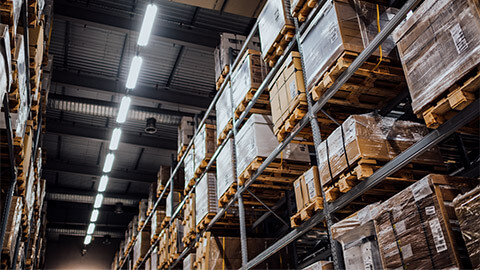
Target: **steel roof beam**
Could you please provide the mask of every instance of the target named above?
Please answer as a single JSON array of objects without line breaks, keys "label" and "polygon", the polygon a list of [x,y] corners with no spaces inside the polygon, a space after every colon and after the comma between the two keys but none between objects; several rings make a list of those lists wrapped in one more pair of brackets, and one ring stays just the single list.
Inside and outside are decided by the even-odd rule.
[{"label": "steel roof beam", "polygon": [[[101,9],[94,6],[87,6],[70,2],[63,0],[59,0],[54,2],[55,17],[64,20],[111,30],[123,33],[136,32],[140,29],[142,19],[141,16],[130,16],[130,14],[122,14],[119,12],[105,12]],[[173,43],[192,48],[200,49],[206,51],[213,51],[219,40],[219,34],[214,31],[184,25],[179,22],[174,22],[162,20],[156,20],[153,34],[165,42]]]},{"label": "steel roof beam", "polygon": [[[58,119],[52,118],[48,118],[47,132],[52,134],[65,135],[85,138],[105,142],[109,142],[113,129],[108,128],[93,126],[79,124],[63,121],[58,121]],[[162,149],[171,151],[176,150],[177,141],[165,139],[151,136],[147,136],[131,133],[123,132],[120,144],[128,144],[143,147],[157,149]]]},{"label": "steel roof beam", "polygon": [[[125,93],[124,82],[116,80],[111,78],[101,77],[65,71],[57,69],[54,69],[52,75],[52,81],[61,85],[89,89],[105,92],[109,94],[117,94],[122,95]],[[161,102],[161,101],[194,107],[204,109],[210,104],[211,100],[210,98],[203,96],[193,95],[177,92],[167,87],[154,87],[138,85],[131,93],[131,96],[144,99],[155,102]]]},{"label": "steel roof beam", "polygon": [[[58,172],[69,173],[78,175],[82,175],[92,177],[98,177],[102,175],[102,167],[71,163],[59,161],[49,160],[45,166],[44,170],[54,172]],[[111,180],[115,179],[120,180],[142,183],[149,184],[155,181],[157,177],[155,173],[136,172],[132,172],[113,169],[109,175]]]}]

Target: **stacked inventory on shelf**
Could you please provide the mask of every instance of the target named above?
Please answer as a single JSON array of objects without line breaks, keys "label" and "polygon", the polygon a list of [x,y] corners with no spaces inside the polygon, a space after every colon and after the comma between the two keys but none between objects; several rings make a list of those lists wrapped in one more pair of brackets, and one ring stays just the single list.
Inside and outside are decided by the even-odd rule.
[{"label": "stacked inventory on shelf", "polygon": [[[190,130],[191,137],[181,142],[176,164],[153,206],[152,212],[166,205],[167,213],[160,230],[141,260],[122,258],[114,269],[139,268],[148,261],[151,269],[172,269],[182,262],[184,269],[250,268],[300,268],[296,261],[297,254],[283,257],[283,252],[291,252],[290,244],[314,231],[324,238],[325,254],[317,262],[306,259],[302,269],[413,268],[437,268],[478,266],[478,243],[470,237],[477,232],[472,224],[478,223],[478,215],[471,211],[478,203],[478,179],[443,176],[450,173],[436,145],[457,131],[479,133],[475,120],[479,114],[480,14],[478,2],[465,0],[457,1],[406,1],[399,10],[358,0],[308,1],[269,0],[240,50],[237,45],[221,44],[219,48],[231,46],[237,56],[235,61],[228,59],[228,69],[222,59],[217,62],[217,93],[200,123]],[[208,158],[196,158],[197,144],[204,139],[204,127],[213,108],[217,111],[217,128],[216,146]],[[252,229],[271,215],[280,220],[278,240],[259,239]],[[297,209],[290,212],[290,225],[275,210],[282,200],[288,201],[289,190],[293,190]],[[178,184],[177,173],[185,171],[184,199],[175,189]],[[259,31],[262,52],[256,51],[249,45]],[[206,223],[194,230],[192,223],[199,223],[205,212],[213,213]],[[215,188],[218,205],[210,205],[210,194]],[[146,218],[140,234],[154,218],[153,214]],[[409,113],[409,102],[407,90],[412,98],[413,112]],[[210,208],[199,213],[199,201]],[[216,166],[216,181],[204,181],[215,177],[210,169]],[[416,116],[424,119],[427,125],[420,124]],[[234,222],[225,222],[225,217]]]},{"label": "stacked inventory on shelf", "polygon": [[15,267],[25,269],[42,268],[46,242],[45,233],[45,207],[44,203],[46,183],[42,176],[42,168],[46,161],[46,154],[42,147],[42,141],[45,131],[46,109],[52,69],[52,57],[48,55],[52,17],[53,1],[34,0],[28,1],[12,0],[1,2],[0,7],[0,52],[1,80],[0,88],[1,110],[0,124],[1,142],[1,185],[2,189],[1,200],[2,222],[0,242],[2,249],[1,260],[2,268],[9,269]]}]

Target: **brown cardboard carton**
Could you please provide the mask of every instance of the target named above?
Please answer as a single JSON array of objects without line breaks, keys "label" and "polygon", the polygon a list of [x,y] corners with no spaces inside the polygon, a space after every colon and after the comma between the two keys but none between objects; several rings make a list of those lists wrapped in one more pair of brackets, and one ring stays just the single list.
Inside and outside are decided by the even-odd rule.
[{"label": "brown cardboard carton", "polygon": [[294,183],[294,190],[296,202],[297,210],[298,211],[302,209],[304,205],[302,188],[301,181],[303,178],[303,176],[300,176]]},{"label": "brown cardboard carton", "polygon": [[134,262],[137,262],[139,259],[144,257],[150,246],[150,233],[147,231],[142,231],[138,233],[136,242],[135,243],[133,252],[133,256]]},{"label": "brown cardboard carton", "polygon": [[309,203],[310,203],[310,201],[309,197],[308,190],[305,180],[305,176],[303,174],[300,178],[301,189],[302,191],[303,204],[304,204],[302,208]]},{"label": "brown cardboard carton", "polygon": [[421,113],[434,101],[446,94],[449,88],[460,78],[479,65],[480,61],[480,16],[479,12],[480,6],[479,2],[474,0],[427,0],[422,3],[405,22],[396,29],[393,35],[396,42],[409,88],[414,113]]}]

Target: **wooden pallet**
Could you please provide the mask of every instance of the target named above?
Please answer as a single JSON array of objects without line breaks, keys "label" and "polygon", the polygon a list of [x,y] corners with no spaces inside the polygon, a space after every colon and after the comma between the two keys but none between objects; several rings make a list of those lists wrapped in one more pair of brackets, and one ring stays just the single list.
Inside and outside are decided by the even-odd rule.
[{"label": "wooden pallet", "polygon": [[307,18],[312,9],[313,9],[318,2],[318,0],[299,0],[295,6],[291,8],[293,17],[297,18],[299,22],[304,22]]},{"label": "wooden pallet", "polygon": [[[194,174],[194,178],[199,178],[204,171],[211,159],[214,153],[206,153],[204,158],[197,167]],[[212,168],[215,168],[215,166],[212,166]]]},{"label": "wooden pallet", "polygon": [[226,78],[230,70],[230,69],[229,65],[225,65],[225,67],[223,69],[221,74],[216,83],[216,90],[219,90]]},{"label": "wooden pallet", "polygon": [[323,210],[323,198],[321,197],[316,197],[314,200],[290,218],[292,228],[293,227],[294,228],[299,226],[304,222],[311,218],[317,211],[322,210]]},{"label": "wooden pallet", "polygon": [[183,145],[179,150],[179,152],[177,154],[177,161],[180,161],[183,156],[184,155],[186,150],[188,146],[189,145]]},{"label": "wooden pallet", "polygon": [[418,113],[417,116],[424,119],[428,128],[438,128],[439,126],[462,110],[479,97],[480,81],[480,66],[478,66],[469,73],[460,79],[451,87],[445,91],[443,95],[431,102],[431,106],[425,106],[425,109]]},{"label": "wooden pallet", "polygon": [[[373,110],[382,108],[405,89],[405,79],[401,65],[389,59],[384,59],[380,62],[378,57],[372,56],[365,62],[328,102],[329,104],[333,104],[363,109]],[[335,81],[353,62],[359,53],[345,51],[338,59],[334,61],[316,85],[313,86],[311,91],[314,102],[318,100],[328,90]]]},{"label": "wooden pallet", "polygon": [[[189,183],[185,186],[184,192],[184,195],[187,195],[189,191],[190,191],[194,184],[195,184],[196,180],[195,180],[196,178],[195,177],[191,179],[187,182]],[[185,181],[187,181],[186,179]]]},{"label": "wooden pallet", "polygon": [[[383,180],[380,184],[365,193],[368,195],[382,197],[391,195],[401,190],[412,183],[430,173],[438,172],[440,173],[445,171],[445,167],[440,164],[424,164],[410,163],[392,175]],[[351,165],[352,169],[353,170],[344,172],[334,179],[334,183],[324,186],[325,198],[326,202],[333,202],[342,195],[346,193],[359,183],[372,175],[377,170],[387,163],[387,161],[363,158]]]},{"label": "wooden pallet", "polygon": [[229,133],[233,126],[233,121],[231,118],[225,127],[222,131],[218,136],[217,141],[217,146],[220,146],[227,137],[228,133]]},{"label": "wooden pallet", "polygon": [[188,232],[182,237],[182,241],[185,245],[189,245],[191,242],[195,240],[196,236],[195,232],[194,231],[190,231]]},{"label": "wooden pallet", "polygon": [[[289,190],[292,186],[292,183],[301,175],[310,168],[309,164],[305,162],[294,161],[288,160],[276,159],[268,165],[261,175],[257,178],[256,183],[251,186],[262,187],[262,183],[266,188],[282,188],[287,186]],[[242,173],[240,173],[238,177],[240,185],[244,185],[247,180],[253,175],[262,164],[265,158],[261,157],[257,157],[250,163]]]},{"label": "wooden pallet", "polygon": [[224,208],[226,205],[235,194],[237,190],[237,183],[232,183],[232,184],[223,195],[219,198],[218,203],[219,207]]},{"label": "wooden pallet", "polygon": [[[307,114],[308,110],[308,106],[304,92],[296,97],[296,100],[289,105],[288,111],[291,112],[285,121],[284,121],[277,126],[277,125],[274,126],[273,131],[279,142],[282,142],[289,134],[306,114]],[[302,137],[306,137],[304,141],[309,141],[312,137],[311,132],[309,133],[304,133],[298,134]]]},{"label": "wooden pallet", "polygon": [[285,49],[288,45],[295,35],[295,27],[292,25],[287,24],[283,26],[280,32],[276,38],[273,44],[270,48],[266,55],[264,57],[264,61],[271,67],[273,67],[278,59],[283,53]]},{"label": "wooden pallet", "polygon": [[[263,92],[257,100],[256,102],[251,109],[250,108],[249,114],[264,114],[271,115],[269,96],[268,92]],[[246,95],[237,108],[236,108],[234,113],[235,119],[238,119],[245,110],[249,103],[253,98],[253,97],[258,89],[254,88],[251,88]]]}]

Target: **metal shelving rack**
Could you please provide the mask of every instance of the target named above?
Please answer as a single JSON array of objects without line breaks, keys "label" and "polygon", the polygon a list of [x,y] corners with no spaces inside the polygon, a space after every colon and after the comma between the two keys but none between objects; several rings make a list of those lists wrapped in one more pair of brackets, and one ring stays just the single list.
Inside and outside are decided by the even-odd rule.
[{"label": "metal shelving rack", "polygon": [[[2,220],[0,226],[0,246],[3,246],[3,244],[8,218],[9,211],[17,183],[17,169],[15,165],[15,160],[13,139],[13,132],[9,107],[8,93],[6,93],[3,101],[5,124],[6,122],[6,128],[10,166],[10,181],[8,190],[6,194],[4,209],[2,209]],[[28,116],[30,112],[32,101],[30,79],[30,72],[29,41],[29,33],[28,10],[27,1],[23,1],[19,21],[21,21],[24,27],[23,39],[26,74],[26,81]],[[40,142],[42,122],[42,102],[39,103],[38,127],[35,134],[33,144],[33,150],[30,161],[31,165],[37,158],[37,150]],[[21,227],[17,236],[14,254],[15,260],[11,262],[10,269],[16,269],[16,260],[19,250],[19,245],[21,241],[23,228]],[[25,265],[25,260],[29,248],[30,236],[31,236],[34,218],[32,217],[29,228],[28,237],[24,249],[24,255],[21,264],[22,269]]]},{"label": "metal shelving rack", "polygon": [[[244,185],[239,187],[236,193],[226,205],[216,215],[202,232],[198,233],[195,241],[185,248],[178,258],[170,265],[169,269],[175,267],[191,250],[203,231],[208,231],[225,213],[229,207],[238,202],[240,218],[241,249],[243,269],[250,269],[256,266],[312,229],[322,221],[326,221],[328,232],[332,223],[330,216],[400,169],[412,160],[440,142],[480,115],[480,100],[475,101],[459,113],[386,164],[372,175],[358,184],[347,193],[330,203],[324,202],[324,209],[316,214],[300,226],[291,230],[285,235],[250,261],[247,257],[245,219],[241,194],[247,190],[270,164],[304,127],[310,124],[313,132],[315,149],[322,141],[317,120],[317,115],[328,101],[339,89],[372,54],[404,19],[409,11],[413,10],[423,0],[408,0],[387,25],[377,35],[372,41],[317,102],[313,103],[311,96],[307,93],[308,112],[299,122],[295,128],[284,141],[277,146],[248,181]],[[291,41],[275,65],[270,71],[240,117],[236,121],[232,111],[233,126],[223,143],[218,147],[207,166],[204,173],[198,177],[194,186],[185,198],[192,192],[200,179],[213,165],[218,155],[230,138],[235,138],[236,133],[255,103],[271,81],[293,48],[297,45],[303,61],[302,49],[298,42],[301,34],[311,22],[326,0],[319,2],[311,12],[306,22],[299,26],[296,20],[296,37]],[[237,58],[198,126],[200,127],[204,124],[231,77],[231,73],[239,63],[239,58]],[[343,262],[339,248],[338,243],[329,237],[331,255],[336,269],[341,269]],[[242,55],[246,50],[247,45],[258,30],[258,21],[253,27],[238,55]],[[173,191],[173,180],[185,158],[185,154],[179,161],[166,185]],[[153,243],[141,262],[140,267],[150,255],[159,242],[159,238]],[[169,225],[176,219],[187,199],[185,199],[178,206],[171,219]],[[154,205],[154,211],[158,207],[167,190],[164,189]],[[185,152],[190,150],[199,131],[197,129]],[[154,214],[150,214],[141,229],[142,232]],[[122,269],[125,264],[126,259],[120,263],[118,268]],[[129,257],[132,248],[126,252]]]}]

